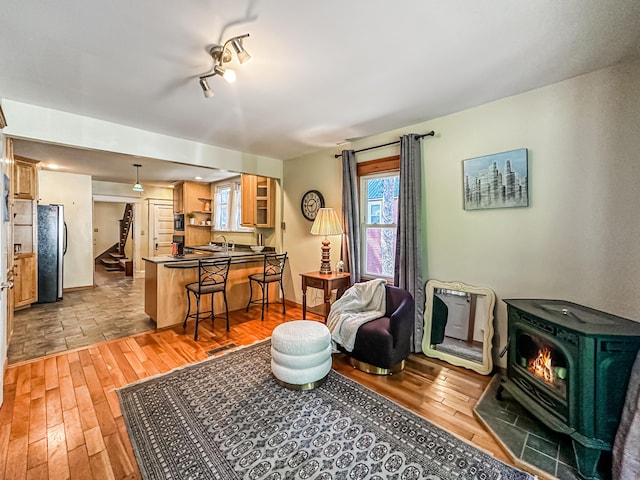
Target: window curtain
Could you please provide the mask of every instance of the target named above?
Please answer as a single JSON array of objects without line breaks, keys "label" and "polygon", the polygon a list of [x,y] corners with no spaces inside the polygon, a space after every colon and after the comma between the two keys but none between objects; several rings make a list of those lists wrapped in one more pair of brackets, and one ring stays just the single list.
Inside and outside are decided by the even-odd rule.
[{"label": "window curtain", "polygon": [[413,343],[413,352],[422,352],[421,346],[424,327],[424,291],[422,239],[422,165],[420,137],[416,134],[411,134],[400,137],[400,163],[397,236],[396,241],[394,284],[410,292],[415,299],[415,313]]},{"label": "window curtain", "polygon": [[342,202],[342,225],[343,231],[341,249],[341,258],[344,263],[346,268],[351,274],[351,284],[359,281],[361,272],[360,267],[360,227],[358,197],[358,191],[357,168],[355,154],[354,150],[342,150],[343,191]]}]

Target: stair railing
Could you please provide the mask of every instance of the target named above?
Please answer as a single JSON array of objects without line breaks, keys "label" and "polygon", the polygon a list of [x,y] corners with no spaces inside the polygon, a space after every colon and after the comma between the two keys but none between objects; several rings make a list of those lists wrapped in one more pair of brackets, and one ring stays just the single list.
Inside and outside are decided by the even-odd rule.
[{"label": "stair railing", "polygon": [[118,245],[118,254],[124,255],[125,248],[131,226],[133,222],[133,204],[127,203],[123,214],[123,218],[119,221],[120,225],[120,233]]}]

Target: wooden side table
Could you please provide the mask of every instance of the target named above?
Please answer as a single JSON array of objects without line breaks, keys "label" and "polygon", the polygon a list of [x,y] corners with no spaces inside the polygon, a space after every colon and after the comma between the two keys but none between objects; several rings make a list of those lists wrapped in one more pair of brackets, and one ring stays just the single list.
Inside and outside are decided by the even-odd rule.
[{"label": "wooden side table", "polygon": [[314,307],[309,307],[310,312],[318,314],[326,319],[330,308],[331,292],[338,289],[337,298],[350,286],[350,273],[344,273],[332,272],[329,274],[322,274],[317,271],[310,272],[301,274],[302,279],[303,319],[306,319],[307,305],[306,297],[307,287],[317,288],[323,290],[324,294],[324,304]]}]

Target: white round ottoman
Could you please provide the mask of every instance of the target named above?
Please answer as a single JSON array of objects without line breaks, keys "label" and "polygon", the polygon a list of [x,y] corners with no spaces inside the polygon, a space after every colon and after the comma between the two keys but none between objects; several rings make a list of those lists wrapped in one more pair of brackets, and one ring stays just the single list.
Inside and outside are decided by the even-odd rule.
[{"label": "white round ottoman", "polygon": [[287,388],[299,390],[309,390],[317,387],[325,381],[332,366],[331,351],[331,335],[326,325],[315,321],[297,320],[279,325],[273,330],[271,340],[271,369],[277,383]]}]

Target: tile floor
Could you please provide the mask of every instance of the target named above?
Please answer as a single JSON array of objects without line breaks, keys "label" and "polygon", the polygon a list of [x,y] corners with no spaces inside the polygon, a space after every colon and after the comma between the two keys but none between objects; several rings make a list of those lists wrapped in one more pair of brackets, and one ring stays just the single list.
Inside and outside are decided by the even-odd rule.
[{"label": "tile floor", "polygon": [[[512,455],[520,461],[533,466],[545,473],[551,478],[557,478],[561,480],[579,480],[571,439],[567,436],[560,434],[549,429],[535,418],[510,396],[508,392],[504,391],[502,401],[497,400],[495,395],[500,381],[500,376],[496,374],[486,392],[476,406],[475,410],[489,428],[500,440],[502,444],[508,448]],[[599,467],[600,478],[604,480],[610,480],[610,457],[607,453],[603,453]]]},{"label": "tile floor", "polygon": [[125,276],[123,272],[108,272],[97,266],[94,279],[95,288],[72,292],[64,293],[63,300],[53,303],[35,304],[28,308],[16,311],[14,317],[14,332],[9,346],[8,359],[11,364],[105,341],[155,329],[155,323],[144,313],[144,279],[135,279]]}]

